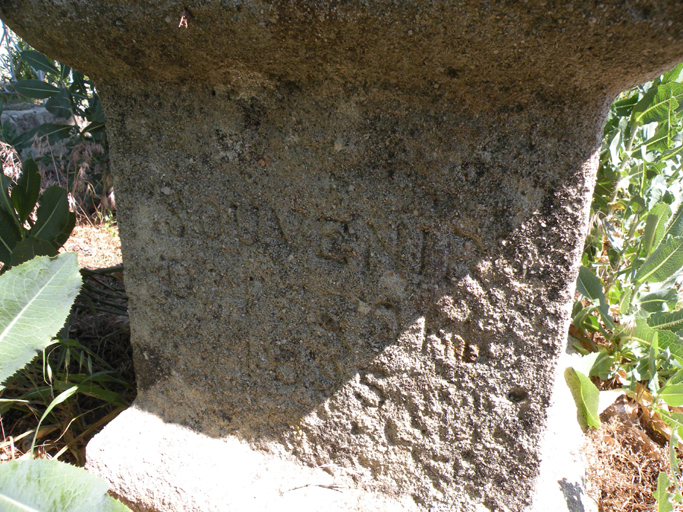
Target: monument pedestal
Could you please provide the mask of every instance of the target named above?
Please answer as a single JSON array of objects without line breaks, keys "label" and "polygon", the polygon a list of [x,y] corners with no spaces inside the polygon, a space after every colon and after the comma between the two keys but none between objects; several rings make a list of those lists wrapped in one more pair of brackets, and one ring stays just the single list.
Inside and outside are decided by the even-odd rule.
[{"label": "monument pedestal", "polygon": [[[564,347],[605,116],[615,93],[672,67],[683,58],[683,4],[676,0],[633,5],[622,2],[550,4],[544,0],[521,2],[208,2],[77,0],[0,0],[1,17],[32,45],[94,78],[107,117],[139,392],[135,408],[110,425],[89,451],[90,463],[128,499],[138,500],[139,473],[106,445],[118,438],[124,452],[137,445],[135,455],[149,454],[152,468],[139,470],[167,477],[170,484],[151,489],[151,506],[171,510],[170,492],[200,492],[181,461],[152,469],[165,449],[163,437],[222,448],[206,448],[210,461],[225,459],[225,472],[242,466],[228,454],[245,453],[244,482],[273,467],[269,486],[245,492],[264,503],[290,485],[316,485],[322,470],[350,489],[339,496],[340,507],[392,508],[394,499],[420,510],[522,510],[531,504],[557,360]],[[165,423],[160,434],[139,446],[132,440],[147,422]],[[306,493],[336,493],[327,488],[303,487]],[[223,492],[226,488],[204,479],[205,488]],[[224,506],[208,500],[203,510]]]}]

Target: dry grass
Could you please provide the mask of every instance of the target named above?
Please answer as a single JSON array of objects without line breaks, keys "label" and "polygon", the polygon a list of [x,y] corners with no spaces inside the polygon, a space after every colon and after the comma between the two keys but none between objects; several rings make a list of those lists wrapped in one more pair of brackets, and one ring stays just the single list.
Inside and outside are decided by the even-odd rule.
[{"label": "dry grass", "polygon": [[[657,478],[660,471],[668,471],[668,446],[659,444],[643,425],[643,411],[637,403],[621,397],[601,415],[602,425],[598,430],[592,429],[587,435],[585,454],[588,464],[587,475],[589,493],[599,505],[599,512],[657,512],[657,506],[653,494],[657,485]],[[683,506],[677,505],[675,511],[683,511]]]},{"label": "dry grass", "polygon": [[121,254],[121,244],[118,235],[118,225],[108,225],[104,223],[94,224],[87,222],[75,227],[70,237],[62,248],[61,252],[77,252],[79,264],[82,268],[94,269],[111,267],[122,263]]},{"label": "dry grass", "polygon": [[[104,275],[89,275],[68,324],[68,338],[77,340],[78,345],[71,350],[70,360],[61,363],[60,368],[68,367],[70,375],[104,372],[122,381],[118,383],[104,379],[93,383],[106,391],[118,394],[128,404],[135,398],[134,375],[128,318],[125,314],[113,314],[105,310],[115,310],[117,305],[125,310],[127,302],[123,293],[123,277],[119,271]],[[84,463],[86,444],[100,429],[125,409],[125,404],[108,402],[86,393],[77,393],[74,397],[53,410],[52,414],[44,421],[37,435],[36,456],[54,458],[80,465]],[[0,462],[20,458],[29,451],[39,420],[47,405],[58,392],[44,376],[40,357],[2,393],[2,398],[28,398],[0,416]],[[118,265],[121,261],[120,243],[116,226],[86,222],[77,226],[63,250],[78,252],[80,267],[96,269]],[[64,348],[56,345],[45,353],[52,362],[64,356]],[[42,396],[36,396],[35,390],[41,390]]]}]

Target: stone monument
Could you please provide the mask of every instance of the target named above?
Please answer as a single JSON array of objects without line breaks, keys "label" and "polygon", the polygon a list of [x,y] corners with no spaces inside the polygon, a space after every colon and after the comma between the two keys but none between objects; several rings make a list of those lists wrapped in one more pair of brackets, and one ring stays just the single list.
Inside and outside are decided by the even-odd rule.
[{"label": "stone monument", "polygon": [[615,93],[666,71],[683,59],[683,3],[679,0],[529,1],[241,0],[0,0],[1,17],[34,47],[94,78],[107,116],[139,391],[137,402],[90,443],[89,469],[109,480],[114,491],[140,510],[321,510],[520,511],[530,505],[556,360],[563,351],[605,115]]}]

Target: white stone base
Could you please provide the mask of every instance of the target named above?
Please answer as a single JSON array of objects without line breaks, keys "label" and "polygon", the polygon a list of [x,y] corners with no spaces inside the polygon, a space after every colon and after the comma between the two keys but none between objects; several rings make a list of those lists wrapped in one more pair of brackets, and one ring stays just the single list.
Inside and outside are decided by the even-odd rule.
[{"label": "white stone base", "polygon": [[108,482],[113,493],[124,498],[135,512],[250,512],[271,511],[322,512],[377,511],[395,512],[419,510],[409,496],[397,500],[353,488],[350,477],[342,480],[327,473],[321,468],[309,468],[286,458],[286,454],[270,455],[257,451],[235,438],[213,439],[180,426],[166,423],[149,413],[132,406],[120,415],[87,445],[87,470]]}]

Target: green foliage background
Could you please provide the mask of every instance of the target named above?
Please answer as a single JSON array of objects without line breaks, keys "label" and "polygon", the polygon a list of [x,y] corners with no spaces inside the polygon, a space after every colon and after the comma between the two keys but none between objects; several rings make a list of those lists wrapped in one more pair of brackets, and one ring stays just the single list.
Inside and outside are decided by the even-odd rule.
[{"label": "green foliage background", "polygon": [[[575,347],[590,359],[588,376],[570,368],[565,376],[577,403],[579,414],[588,426],[599,427],[597,383],[601,389],[621,388],[651,412],[652,427],[669,439],[672,447],[677,447],[683,432],[683,381],[683,311],[680,292],[683,274],[683,71],[683,64],[647,84],[622,93],[612,104],[605,129],[595,190],[591,210],[591,221],[577,281],[578,300],[574,303],[571,334],[575,339]],[[669,510],[673,502],[683,501],[677,452],[671,448],[670,475],[661,473],[655,495],[660,510]]]}]

